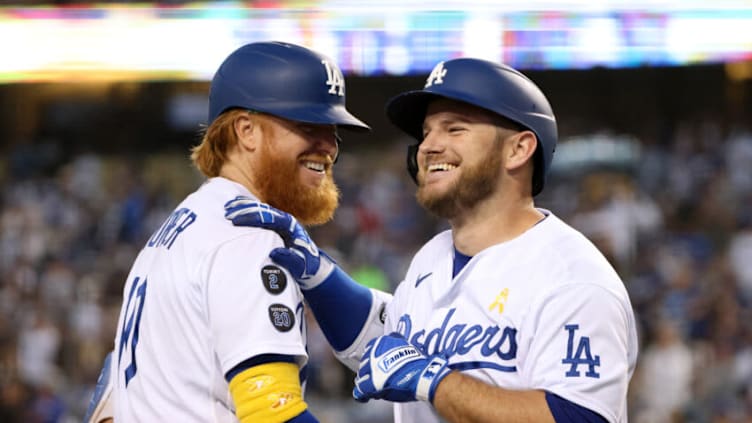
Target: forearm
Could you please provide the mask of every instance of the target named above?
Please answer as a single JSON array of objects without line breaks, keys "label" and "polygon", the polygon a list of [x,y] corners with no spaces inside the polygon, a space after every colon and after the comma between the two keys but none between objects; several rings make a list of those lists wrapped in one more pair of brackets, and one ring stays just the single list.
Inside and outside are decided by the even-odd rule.
[{"label": "forearm", "polygon": [[336,265],[334,271],[318,286],[309,290],[302,291],[323,333],[332,347],[338,351],[344,350],[352,344],[366,323],[373,300],[373,297],[369,289],[357,283]]},{"label": "forearm", "polygon": [[344,349],[334,351],[336,358],[347,367],[357,373],[365,349],[368,342],[372,339],[384,334],[384,318],[385,308],[392,298],[391,294],[371,288],[372,300],[366,321],[358,325],[361,326],[360,332],[354,340]]},{"label": "forearm", "polygon": [[449,374],[441,381],[436,390],[433,404],[438,413],[448,421],[452,423],[518,422],[555,423],[545,398],[545,392],[540,390],[532,390],[518,391],[505,389],[488,385],[474,378],[455,371]]},{"label": "forearm", "polygon": [[[366,342],[376,336],[383,334],[383,321],[382,314],[386,305],[392,298],[391,294],[368,288],[358,283],[336,265],[334,271],[320,284],[314,288],[302,291],[320,327],[322,332],[341,360],[351,368],[356,369]],[[355,358],[351,363],[344,360],[351,356]]]}]

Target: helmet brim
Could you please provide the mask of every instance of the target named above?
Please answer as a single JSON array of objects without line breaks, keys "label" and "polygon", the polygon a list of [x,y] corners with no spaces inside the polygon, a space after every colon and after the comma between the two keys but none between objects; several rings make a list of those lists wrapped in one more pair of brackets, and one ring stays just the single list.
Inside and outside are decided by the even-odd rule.
[{"label": "helmet brim", "polygon": [[386,114],[391,123],[407,134],[419,141],[423,140],[423,123],[429,103],[433,100],[439,98],[443,98],[443,96],[428,92],[419,90],[414,90],[403,93],[396,96],[389,100],[386,106]]},{"label": "helmet brim", "polygon": [[335,125],[339,128],[343,128],[357,132],[366,132],[371,131],[371,127],[350,113],[343,106],[323,105],[317,106],[307,103],[303,105],[284,105],[276,104],[271,108],[257,107],[255,110],[273,115],[294,121],[314,124],[329,125]]},{"label": "helmet brim", "polygon": [[405,92],[394,97],[387,103],[386,110],[387,117],[392,123],[403,131],[417,140],[422,142],[423,136],[423,123],[429,104],[436,99],[447,99],[475,106],[493,113],[499,113],[496,111],[487,109],[481,105],[476,104],[473,99],[464,94],[445,89],[445,92],[439,93],[423,90],[416,90]]}]

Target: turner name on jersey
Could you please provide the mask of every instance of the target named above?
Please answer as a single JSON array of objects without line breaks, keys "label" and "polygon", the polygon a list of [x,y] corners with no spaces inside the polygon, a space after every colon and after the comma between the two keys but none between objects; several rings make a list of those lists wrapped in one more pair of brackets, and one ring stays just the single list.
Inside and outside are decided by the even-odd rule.
[{"label": "turner name on jersey", "polygon": [[173,212],[165,221],[162,225],[152,236],[147,243],[146,247],[164,247],[168,249],[173,245],[178,236],[197,220],[197,214],[188,208],[183,207]]}]

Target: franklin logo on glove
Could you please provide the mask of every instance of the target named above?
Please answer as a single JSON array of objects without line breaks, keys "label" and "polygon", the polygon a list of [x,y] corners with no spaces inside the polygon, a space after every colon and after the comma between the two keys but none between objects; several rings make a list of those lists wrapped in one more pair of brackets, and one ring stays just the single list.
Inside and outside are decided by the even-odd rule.
[{"label": "franklin logo on glove", "polygon": [[438,384],[450,371],[447,360],[441,357],[428,357],[398,333],[394,333],[375,338],[368,342],[358,371],[352,396],[358,401],[365,402],[371,399],[384,399],[397,402],[403,402],[419,400],[432,402]]},{"label": "franklin logo on glove", "polygon": [[389,355],[382,360],[379,364],[380,369],[385,372],[390,371],[393,366],[397,366],[401,365],[405,361],[414,359],[422,356],[420,352],[415,348],[400,348],[389,352]]}]

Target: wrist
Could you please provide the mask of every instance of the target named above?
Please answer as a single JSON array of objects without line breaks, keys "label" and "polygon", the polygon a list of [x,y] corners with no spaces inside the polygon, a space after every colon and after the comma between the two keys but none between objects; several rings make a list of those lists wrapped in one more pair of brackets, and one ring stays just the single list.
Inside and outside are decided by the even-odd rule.
[{"label": "wrist", "polygon": [[434,404],[433,403],[436,391],[441,381],[451,372],[447,360],[441,357],[433,357],[424,369],[420,375],[416,389],[416,399]]},{"label": "wrist", "polygon": [[318,271],[307,279],[301,281],[301,290],[310,290],[328,281],[333,274],[336,267],[336,265],[322,256],[320,259]]}]

